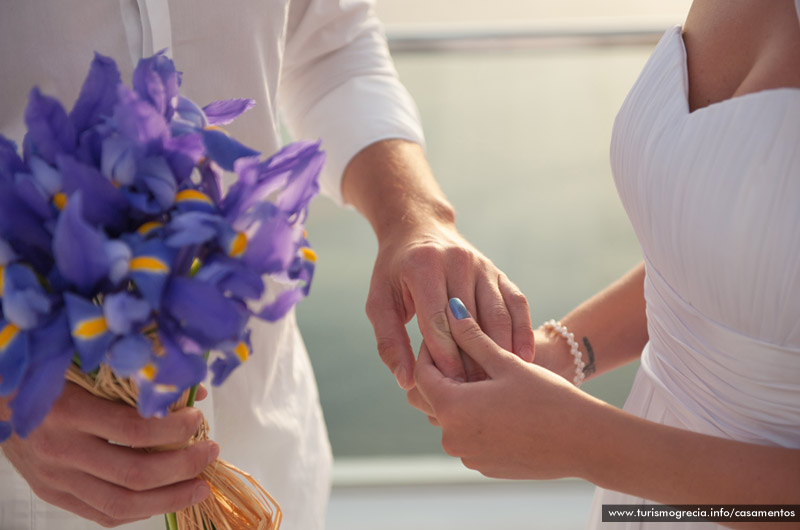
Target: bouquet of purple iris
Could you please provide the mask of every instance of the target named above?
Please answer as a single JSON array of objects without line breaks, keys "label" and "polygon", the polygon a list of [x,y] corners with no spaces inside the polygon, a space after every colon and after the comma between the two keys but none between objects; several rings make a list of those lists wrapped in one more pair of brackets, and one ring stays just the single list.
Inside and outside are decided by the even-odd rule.
[{"label": "bouquet of purple iris", "polygon": [[[201,108],[180,94],[181,74],[163,52],[138,63],[130,88],[123,83],[115,62],[96,54],[73,110],[69,112],[56,100],[33,88],[25,114],[27,130],[20,156],[14,143],[0,136],[0,397],[13,394],[11,422],[0,422],[0,442],[14,432],[23,437],[37,427],[61,393],[68,369],[95,377],[101,367],[136,387],[138,411],[145,417],[163,415],[188,390],[204,380],[210,368],[216,386],[251,354],[248,319],[278,320],[308,292],[316,260],[302,227],[310,200],[318,192],[318,176],[325,158],[317,143],[297,142],[263,161],[260,153],[236,141],[220,128],[254,105],[252,100],[223,100]],[[237,174],[236,182],[224,194],[219,181],[224,170]]]}]

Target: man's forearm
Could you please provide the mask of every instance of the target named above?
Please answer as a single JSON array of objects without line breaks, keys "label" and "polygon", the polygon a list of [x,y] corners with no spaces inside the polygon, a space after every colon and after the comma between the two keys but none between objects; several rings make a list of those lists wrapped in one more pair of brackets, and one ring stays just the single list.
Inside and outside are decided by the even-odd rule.
[{"label": "man's forearm", "polygon": [[380,243],[388,232],[405,227],[422,226],[434,220],[450,225],[454,225],[454,211],[435,179],[425,157],[423,149],[417,144],[401,140],[386,140],[372,144],[361,151],[351,160],[345,171],[342,183],[342,190],[345,201],[355,207],[371,224]]}]

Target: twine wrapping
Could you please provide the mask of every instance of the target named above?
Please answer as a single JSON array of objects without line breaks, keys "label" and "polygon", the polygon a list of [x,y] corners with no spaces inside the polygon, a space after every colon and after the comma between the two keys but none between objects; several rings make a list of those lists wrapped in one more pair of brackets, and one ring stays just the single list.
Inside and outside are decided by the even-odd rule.
[{"label": "twine wrapping", "polygon": [[[211,493],[206,499],[177,513],[178,529],[185,530],[279,530],[282,513],[276,500],[250,475],[221,459],[216,459],[197,477],[209,484]],[[67,372],[67,380],[78,385],[98,397],[136,407],[138,391],[133,380],[118,378],[109,367],[103,364],[96,375],[86,374],[73,364]],[[205,421],[185,446],[208,439],[208,425]],[[186,406],[188,390],[181,399],[172,406],[170,410],[177,410]],[[145,449],[151,451],[172,450],[176,447],[155,447]]]}]

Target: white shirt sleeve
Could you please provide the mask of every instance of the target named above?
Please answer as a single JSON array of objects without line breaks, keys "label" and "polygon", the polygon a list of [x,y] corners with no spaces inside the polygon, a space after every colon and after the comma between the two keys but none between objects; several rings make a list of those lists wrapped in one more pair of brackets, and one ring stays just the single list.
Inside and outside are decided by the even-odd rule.
[{"label": "white shirt sleeve", "polygon": [[390,56],[383,29],[372,8],[372,0],[293,0],[290,8],[284,61],[280,86],[281,107],[287,127],[295,139],[321,139],[328,158],[321,179],[322,192],[342,204],[341,181],[344,170],[353,156],[372,143],[389,138],[405,139],[424,145],[424,138],[418,111],[410,95],[400,82]]}]

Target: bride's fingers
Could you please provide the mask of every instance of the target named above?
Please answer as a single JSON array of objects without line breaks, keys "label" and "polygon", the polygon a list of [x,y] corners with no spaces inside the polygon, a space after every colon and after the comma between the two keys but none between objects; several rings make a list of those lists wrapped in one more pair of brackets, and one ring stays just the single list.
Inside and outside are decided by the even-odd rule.
[{"label": "bride's fingers", "polygon": [[419,410],[429,416],[435,416],[433,409],[430,404],[426,401],[418,389],[416,387],[411,390],[407,392],[407,399],[409,404],[413,407]]},{"label": "bride's fingers", "polygon": [[[447,309],[449,315],[451,332],[460,349],[464,351],[483,368],[490,377],[503,368],[510,358],[517,358],[514,354],[505,350],[498,345],[485,333],[481,329],[461,301],[457,298],[452,298]],[[424,387],[422,393],[426,393]]]}]

